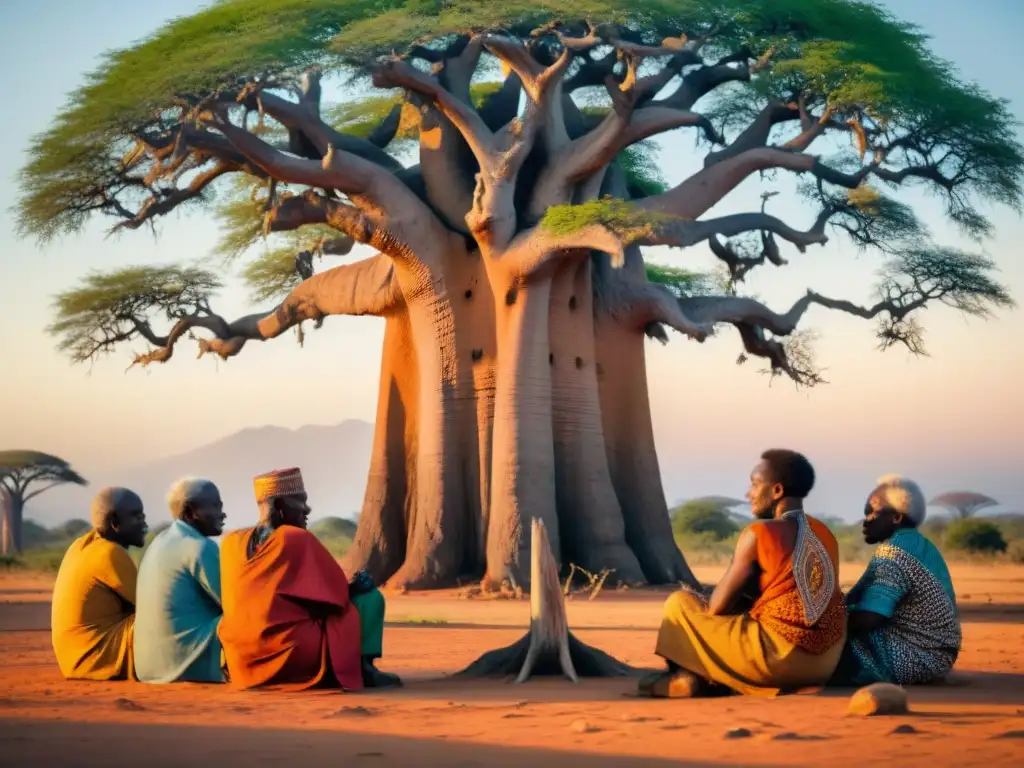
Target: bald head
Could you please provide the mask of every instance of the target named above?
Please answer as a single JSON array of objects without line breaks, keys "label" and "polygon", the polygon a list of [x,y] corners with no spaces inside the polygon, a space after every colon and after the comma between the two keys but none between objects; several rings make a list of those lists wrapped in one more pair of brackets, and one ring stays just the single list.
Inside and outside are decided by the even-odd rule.
[{"label": "bald head", "polygon": [[221,496],[217,487],[211,480],[190,477],[179,480],[171,486],[167,500],[172,519],[188,524],[205,536],[218,536],[222,531],[225,518]]},{"label": "bald head", "polygon": [[135,492],[123,487],[106,487],[99,491],[92,501],[90,512],[91,523],[99,535],[123,546],[143,546],[146,529],[143,501]]}]

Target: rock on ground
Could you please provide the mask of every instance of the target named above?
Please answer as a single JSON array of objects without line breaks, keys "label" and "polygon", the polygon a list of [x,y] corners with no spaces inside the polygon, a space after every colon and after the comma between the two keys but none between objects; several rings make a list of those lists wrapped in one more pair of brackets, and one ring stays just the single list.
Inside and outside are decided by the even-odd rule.
[{"label": "rock on ground", "polygon": [[899,686],[887,683],[877,683],[858,690],[851,698],[848,708],[848,714],[864,716],[903,714],[909,712],[907,692]]}]

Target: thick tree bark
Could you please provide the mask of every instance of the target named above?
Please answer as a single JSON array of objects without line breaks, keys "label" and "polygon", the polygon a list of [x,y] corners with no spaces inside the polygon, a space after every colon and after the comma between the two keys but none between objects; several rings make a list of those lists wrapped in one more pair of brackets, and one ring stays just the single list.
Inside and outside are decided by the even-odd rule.
[{"label": "thick tree bark", "polygon": [[[646,376],[645,339],[643,324],[628,323],[612,314],[607,304],[617,300],[614,295],[598,296],[595,318],[595,345],[597,352],[597,373],[605,447],[612,483],[623,514],[627,542],[639,561],[648,582],[655,584],[682,582],[696,584],[695,579],[674,541],[655,445]],[[644,280],[643,264],[639,249],[628,248],[623,271],[637,280]],[[597,255],[593,261],[602,281],[612,273],[607,256]]]},{"label": "thick tree bark", "polygon": [[410,521],[415,517],[418,408],[418,385],[416,352],[407,313],[403,310],[386,316],[374,439],[365,495],[355,539],[346,558],[346,567],[349,574],[365,568],[378,584],[383,584],[395,574],[405,561],[406,533]]},{"label": "thick tree bark", "polygon": [[498,359],[492,448],[491,501],[487,540],[487,581],[495,585],[509,579],[524,588],[529,585],[529,541],[526,535],[526,523],[532,517],[539,519],[547,529],[553,551],[560,554],[559,527],[556,511],[548,331],[551,278],[549,273],[535,276],[529,282],[519,283],[491,274],[492,285],[505,289],[495,295],[496,334]]},{"label": "thick tree bark", "polygon": [[631,549],[627,546],[622,512],[612,484],[605,448],[596,370],[592,284],[590,277],[590,258],[587,254],[566,264],[555,275],[551,296],[549,337],[552,357],[552,403],[556,494],[563,562],[573,562],[594,573],[607,568],[615,570],[610,580],[631,583],[643,582],[644,575]]},{"label": "thick tree bark", "polygon": [[648,583],[659,584],[679,582],[694,583],[694,577],[674,541],[654,440],[646,375],[644,333],[624,327],[609,316],[598,316],[596,332],[599,371],[598,376],[605,447],[612,483],[623,514],[627,542],[638,560]]},{"label": "thick tree bark", "polygon": [[476,421],[469,383],[460,375],[454,315],[444,280],[432,283],[436,289],[425,296],[408,299],[409,315],[418,363],[418,407],[415,502],[409,523],[405,562],[389,581],[390,586],[400,589],[426,589],[454,585],[466,565],[465,544],[467,526],[472,524],[472,509],[478,504],[466,490],[466,450],[470,441],[465,439],[465,426]]},{"label": "thick tree bark", "polygon": [[457,337],[460,364],[470,383],[475,414],[463,427],[466,444],[464,474],[472,518],[466,528],[467,564],[465,570],[466,575],[482,576],[486,569],[486,545],[490,514],[490,484],[497,361],[494,298],[481,255],[477,250],[469,251],[454,249],[449,264],[455,312],[458,329]]}]

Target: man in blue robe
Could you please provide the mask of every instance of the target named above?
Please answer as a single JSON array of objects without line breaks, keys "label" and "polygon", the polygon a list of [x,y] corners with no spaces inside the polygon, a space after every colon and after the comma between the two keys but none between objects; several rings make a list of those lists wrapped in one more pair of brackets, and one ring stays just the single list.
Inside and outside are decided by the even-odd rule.
[{"label": "man in blue robe", "polygon": [[170,527],[156,537],[145,552],[138,574],[134,654],[136,671],[140,681],[152,683],[191,682],[224,682],[221,645],[216,633],[222,614],[219,546],[210,538],[222,534],[225,518],[219,489],[209,480],[186,478],[171,487],[168,502],[173,521]]}]

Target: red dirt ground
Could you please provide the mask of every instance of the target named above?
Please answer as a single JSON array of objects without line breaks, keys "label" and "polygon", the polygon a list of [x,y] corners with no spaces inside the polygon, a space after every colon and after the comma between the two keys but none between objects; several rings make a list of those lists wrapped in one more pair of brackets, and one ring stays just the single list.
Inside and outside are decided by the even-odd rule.
[{"label": "red dirt ground", "polygon": [[[407,685],[399,691],[377,694],[238,692],[224,686],[74,683],[61,680],[49,645],[49,598],[52,576],[0,574],[0,765],[246,765],[295,764],[495,766],[728,765],[824,765],[837,761],[931,765],[1024,765],[1024,567],[963,565],[952,568],[964,619],[964,650],[949,684],[910,690],[913,715],[864,719],[845,715],[848,691],[765,700],[739,697],[683,701],[636,699],[633,680],[585,680],[578,686],[559,679],[534,679],[521,686],[504,682],[449,678],[482,652],[517,640],[528,623],[528,602],[465,600],[453,593],[389,597],[384,668],[401,673]],[[569,603],[569,623],[582,639],[635,666],[658,666],[652,651],[664,591],[606,592],[593,602],[577,597]],[[748,728],[748,738],[726,738],[727,730]],[[713,582],[721,569],[701,569],[700,578]],[[848,584],[860,569],[844,566],[844,582]],[[900,725],[911,725],[914,733],[892,734]]]}]

